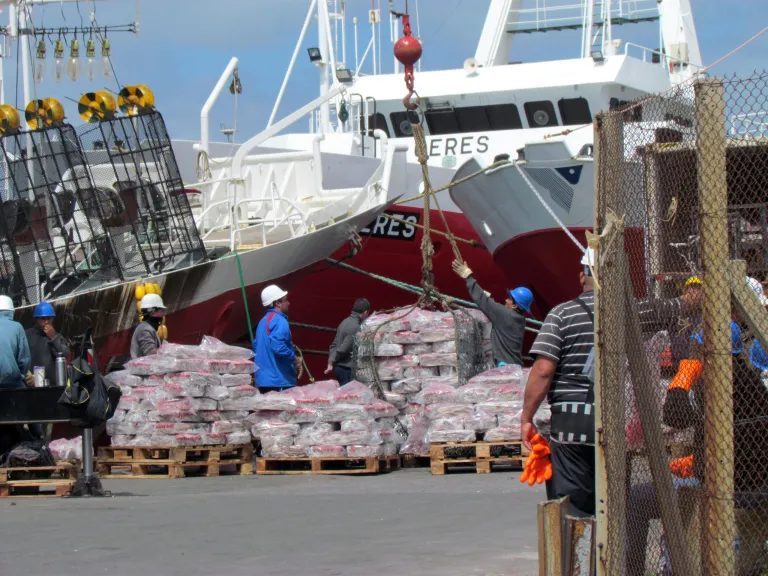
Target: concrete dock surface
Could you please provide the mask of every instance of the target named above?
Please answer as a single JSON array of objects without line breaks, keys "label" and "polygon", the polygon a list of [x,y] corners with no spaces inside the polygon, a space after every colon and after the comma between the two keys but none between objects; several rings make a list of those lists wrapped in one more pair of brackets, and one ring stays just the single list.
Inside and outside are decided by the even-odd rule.
[{"label": "concrete dock surface", "polygon": [[375,476],[230,476],[168,480],[104,480],[104,486],[114,497],[101,499],[0,499],[0,576],[13,576],[22,574],[67,576],[124,575],[180,576],[237,574],[243,576],[341,576],[383,574],[434,576],[524,576],[537,574],[536,504],[545,497],[543,487],[532,488],[518,482],[519,472],[461,473],[433,476],[423,467]]}]

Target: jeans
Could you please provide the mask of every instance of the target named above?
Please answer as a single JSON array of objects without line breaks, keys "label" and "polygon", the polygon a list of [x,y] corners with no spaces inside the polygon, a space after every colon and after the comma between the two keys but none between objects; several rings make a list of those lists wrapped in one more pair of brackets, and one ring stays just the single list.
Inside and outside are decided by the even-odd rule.
[{"label": "jeans", "polygon": [[340,385],[344,385],[352,381],[352,372],[351,368],[340,366],[335,366],[334,369],[334,374],[336,378]]}]

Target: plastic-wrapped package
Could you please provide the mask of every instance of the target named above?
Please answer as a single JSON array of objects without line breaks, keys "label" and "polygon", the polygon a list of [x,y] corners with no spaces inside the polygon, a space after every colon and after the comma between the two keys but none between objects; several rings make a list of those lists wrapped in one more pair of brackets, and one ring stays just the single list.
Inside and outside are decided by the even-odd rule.
[{"label": "plastic-wrapped package", "polygon": [[293,409],[284,411],[281,414],[281,419],[286,422],[297,423],[314,423],[318,418],[320,413],[317,409],[308,407],[298,407]]},{"label": "plastic-wrapped package", "polygon": [[204,372],[209,371],[207,360],[201,357],[194,357],[192,358],[176,358],[175,360],[176,370],[182,372]]},{"label": "plastic-wrapped package", "polygon": [[218,421],[222,419],[221,411],[217,410],[207,410],[205,411],[200,411],[197,415],[201,422],[209,423]]},{"label": "plastic-wrapped package", "polygon": [[229,388],[229,394],[230,398],[234,399],[242,397],[246,397],[255,396],[259,395],[259,390],[255,386],[249,385],[243,385]]},{"label": "plastic-wrapped package", "polygon": [[453,416],[435,419],[430,422],[429,431],[461,430],[465,429],[464,418]]},{"label": "plastic-wrapped package", "polygon": [[211,432],[215,433],[219,433],[230,434],[236,432],[242,432],[247,430],[244,424],[240,422],[222,420],[222,421],[213,422],[211,425]]},{"label": "plastic-wrapped package", "polygon": [[380,400],[374,400],[373,402],[365,406],[366,411],[374,418],[382,418],[393,417],[398,414],[398,409],[393,405],[388,402]]},{"label": "plastic-wrapped package", "polygon": [[447,324],[448,318],[452,321],[450,313],[417,309],[410,313],[408,317],[411,330],[420,333],[426,330],[437,327],[452,327]]},{"label": "plastic-wrapped package", "polygon": [[167,382],[162,385],[162,389],[172,396],[177,397],[202,397],[207,387],[188,383],[184,383],[180,381],[173,381],[171,382]]},{"label": "plastic-wrapped package", "polygon": [[227,359],[219,358],[221,359],[204,359],[205,370],[214,373],[221,375],[222,374],[227,374],[231,373],[231,361]]},{"label": "plastic-wrapped package", "polygon": [[506,365],[499,367],[490,369],[471,378],[468,383],[473,384],[500,385],[500,384],[521,386],[523,375],[521,366],[517,365]]},{"label": "plastic-wrapped package", "polygon": [[302,446],[291,445],[281,448],[265,448],[262,445],[262,457],[271,458],[303,458],[307,457],[307,449]]},{"label": "plastic-wrapped package", "polygon": [[194,345],[185,345],[173,343],[166,341],[161,344],[156,354],[179,359],[200,358],[202,354],[201,347]]},{"label": "plastic-wrapped package", "polygon": [[498,425],[499,427],[508,426],[516,426],[520,427],[522,411],[519,411],[514,413],[510,412],[497,415]]},{"label": "plastic-wrapped package", "polygon": [[308,448],[307,452],[308,456],[313,458],[322,457],[346,457],[346,451],[343,446],[331,445],[316,445]]},{"label": "plastic-wrapped package", "polygon": [[253,374],[256,370],[256,366],[252,360],[230,360],[229,369],[228,373],[231,374],[245,375],[249,375]]},{"label": "plastic-wrapped package", "polygon": [[228,435],[223,433],[207,433],[203,435],[203,445],[223,445],[227,443],[227,439]]},{"label": "plastic-wrapped package", "polygon": [[109,436],[120,435],[131,435],[136,434],[138,425],[140,424],[128,422],[114,422],[110,420],[106,422],[106,431]]},{"label": "plastic-wrapped package", "polygon": [[404,353],[407,355],[418,355],[426,353],[430,353],[434,351],[432,344],[422,343],[416,343],[414,344],[408,344],[404,345]]},{"label": "plastic-wrapped package", "polygon": [[208,398],[202,398],[190,398],[190,402],[195,411],[208,411],[217,410],[218,406],[218,401]]},{"label": "plastic-wrapped package", "polygon": [[220,412],[221,420],[227,420],[239,422],[244,422],[249,415],[249,411],[245,410],[222,410]]},{"label": "plastic-wrapped package", "polygon": [[[435,353],[444,354],[452,354],[454,357],[454,361],[451,365],[455,365],[455,358],[457,350],[456,345],[455,339],[450,341],[438,342],[431,345]],[[422,365],[428,365],[427,363]]]},{"label": "plastic-wrapped package", "polygon": [[175,435],[177,445],[182,446],[198,446],[203,445],[204,434],[197,434],[184,432]]},{"label": "plastic-wrapped package", "polygon": [[113,372],[107,375],[108,381],[117,386],[135,387],[142,385],[142,377],[132,374],[127,370],[121,370]]},{"label": "plastic-wrapped package", "polygon": [[144,423],[150,421],[148,411],[135,408],[128,411],[123,421],[127,423]]},{"label": "plastic-wrapped package", "polygon": [[456,335],[454,328],[427,328],[419,332],[423,343],[436,343],[456,340],[455,339]]},{"label": "plastic-wrapped package", "polygon": [[406,415],[410,415],[419,413],[424,407],[420,404],[416,403],[408,403],[402,412]]},{"label": "plastic-wrapped package", "polygon": [[226,444],[230,445],[234,445],[251,444],[251,436],[249,432],[245,431],[236,431],[226,435]]},{"label": "plastic-wrapped package", "polygon": [[138,435],[135,437],[132,445],[137,446],[179,446],[175,435],[169,435],[161,433],[155,433],[149,436]]},{"label": "plastic-wrapped package", "polygon": [[185,416],[195,415],[197,412],[193,406],[191,398],[185,398],[181,399],[170,399],[158,401],[158,411],[161,416],[172,416],[178,418]]},{"label": "plastic-wrapped package", "polygon": [[49,448],[56,461],[77,462],[82,460],[82,440],[80,436],[72,439],[66,439],[62,438],[49,442]]},{"label": "plastic-wrapped package", "polygon": [[390,366],[403,369],[412,367],[416,367],[420,365],[420,356],[416,355],[405,355],[405,354],[395,359],[379,361],[377,365],[380,368]]},{"label": "plastic-wrapped package", "polygon": [[228,345],[213,337],[205,335],[202,339],[200,349],[204,356],[208,358],[214,359],[249,360],[253,359],[254,355],[253,351],[249,348]]},{"label": "plastic-wrapped package", "polygon": [[405,369],[403,375],[405,379],[414,378],[423,382],[431,378],[439,377],[439,371],[437,367],[412,367]]},{"label": "plastic-wrapped package", "polygon": [[425,406],[425,414],[428,419],[432,420],[440,418],[454,417],[469,418],[474,412],[472,405],[464,404],[445,404],[439,403]]},{"label": "plastic-wrapped package", "polygon": [[420,357],[420,362],[421,366],[430,367],[439,366],[437,367],[450,366],[456,367],[457,363],[457,355],[454,351],[453,353],[440,353],[422,354]]},{"label": "plastic-wrapped package", "polygon": [[407,378],[405,379],[399,380],[392,383],[392,392],[403,394],[407,394],[418,393],[421,389],[422,386],[421,381],[415,378]]},{"label": "plastic-wrapped package", "polygon": [[341,404],[370,404],[374,399],[374,395],[370,388],[357,381],[352,381],[347,384],[339,388],[333,395],[334,401]]},{"label": "plastic-wrapped package", "polygon": [[362,433],[370,432],[377,429],[376,423],[371,420],[350,419],[343,422],[341,422],[341,432],[347,433],[348,432],[364,432]]},{"label": "plastic-wrapped package", "polygon": [[531,368],[523,368],[522,372],[523,372],[522,376],[522,380],[521,384],[524,389],[527,384],[528,378],[530,374],[531,370]]},{"label": "plastic-wrapped package", "polygon": [[115,446],[124,447],[131,446],[135,437],[126,435],[124,436],[116,436],[110,436],[110,445]]},{"label": "plastic-wrapped package", "polygon": [[[198,423],[211,422],[220,419],[220,413],[216,411],[211,412],[207,412],[199,414],[195,414],[185,415],[180,418],[173,416],[159,416],[160,421],[176,421],[176,420],[189,423]],[[211,416],[205,416],[207,415],[213,415]]]},{"label": "plastic-wrapped package", "polygon": [[125,368],[130,374],[138,376],[163,375],[177,371],[176,364],[176,359],[169,357],[155,354],[131,360],[125,364]]},{"label": "plastic-wrapped package", "polygon": [[443,366],[438,367],[440,377],[453,377],[458,379],[457,368],[453,366]]},{"label": "plastic-wrapped package", "polygon": [[518,401],[522,400],[524,392],[524,387],[516,384],[507,384],[505,385],[496,385],[488,387],[491,392],[488,400],[511,401]]},{"label": "plastic-wrapped package", "polygon": [[384,450],[384,444],[377,446],[370,446],[354,445],[346,447],[347,456],[350,457],[360,458],[373,457],[379,457],[383,456]]},{"label": "plastic-wrapped package", "polygon": [[204,390],[203,396],[217,401],[225,400],[230,398],[229,390],[235,387],[215,386],[206,386]]},{"label": "plastic-wrapped package", "polygon": [[221,384],[219,375],[208,372],[181,372],[177,373],[169,374],[164,377],[166,383],[178,382],[185,385],[188,384],[198,386],[217,386]]},{"label": "plastic-wrapped package", "polygon": [[394,392],[384,392],[385,400],[399,410],[403,409],[407,404],[407,400],[405,395]]},{"label": "plastic-wrapped package", "polygon": [[227,387],[234,387],[248,385],[253,385],[253,376],[250,374],[222,374],[217,376],[219,379],[219,385]]},{"label": "plastic-wrapped package", "polygon": [[[146,399],[153,396],[158,390],[156,387],[150,386],[140,386],[132,389],[132,396],[140,400]],[[171,398],[174,396],[170,393],[165,397]]]},{"label": "plastic-wrapped package", "polygon": [[476,432],[485,432],[490,429],[497,427],[500,423],[495,415],[486,414],[481,411],[476,411],[472,416],[464,419],[464,428],[468,430],[473,430]]},{"label": "plastic-wrapped package", "polygon": [[450,386],[442,384],[434,384],[425,388],[415,396],[415,402],[426,405],[438,403],[456,403],[457,395],[456,389]]},{"label": "plastic-wrapped package", "polygon": [[420,336],[417,332],[409,331],[400,331],[396,332],[393,332],[388,335],[388,340],[392,343],[404,345],[410,345],[421,344],[421,340]]},{"label": "plastic-wrapped package", "polygon": [[363,406],[358,404],[335,404],[320,412],[319,422],[341,422],[350,418],[364,418],[367,416],[367,412]]},{"label": "plastic-wrapped package", "polygon": [[428,428],[426,422],[421,420],[419,421],[414,421],[409,430],[409,434],[407,440],[400,448],[400,454],[409,454],[422,455],[429,454],[429,445],[426,438]]},{"label": "plastic-wrapped package", "polygon": [[427,435],[427,439],[429,443],[436,442],[473,442],[476,438],[476,433],[472,430],[430,430]]},{"label": "plastic-wrapped package", "polygon": [[193,423],[181,422],[149,422],[139,426],[138,433],[152,435],[156,434],[173,435],[184,432],[199,433],[201,434],[205,432],[205,425]]},{"label": "plastic-wrapped package", "polygon": [[120,397],[118,404],[118,408],[122,410],[129,410],[137,406],[139,402],[139,398],[132,396],[128,395],[124,395]]},{"label": "plastic-wrapped package", "polygon": [[521,440],[521,430],[520,421],[518,420],[517,425],[506,425],[497,427],[487,431],[485,434],[485,440],[489,442],[511,440]]},{"label": "plastic-wrapped package", "polygon": [[376,365],[376,369],[379,380],[394,380],[402,378],[404,368],[398,365],[394,361],[390,360],[388,361],[380,362]]},{"label": "plastic-wrapped package", "polygon": [[252,429],[256,429],[260,434],[261,438],[280,436],[295,436],[299,431],[299,424],[293,423],[288,423],[281,421],[266,421],[261,423],[254,425]]},{"label": "plastic-wrapped package", "polygon": [[477,404],[477,409],[490,414],[515,413],[522,409],[522,401],[488,401]]},{"label": "plastic-wrapped package", "polygon": [[[283,451],[293,445],[293,436],[274,436],[270,437],[261,437],[261,444],[262,454],[279,451]],[[258,438],[258,435],[253,437]]]},{"label": "plastic-wrapped package", "polygon": [[218,408],[221,410],[230,411],[234,410],[237,411],[242,410],[253,411],[261,409],[263,405],[260,403],[260,399],[264,396],[248,396],[235,399],[227,399],[218,402]]},{"label": "plastic-wrapped package", "polygon": [[318,393],[324,393],[331,394],[340,388],[339,382],[333,378],[328,380],[316,381],[316,382],[307,386],[302,387],[306,393],[312,391]]},{"label": "plastic-wrapped package", "polygon": [[111,421],[120,422],[124,420],[127,413],[127,410],[117,409],[115,412]]},{"label": "plastic-wrapped package", "polygon": [[540,406],[534,415],[533,419],[533,423],[539,432],[540,434],[548,436],[550,435],[551,408],[547,401],[544,401]]},{"label": "plastic-wrapped package", "polygon": [[491,400],[493,388],[480,384],[468,384],[468,385],[458,388],[456,395],[457,400],[464,403],[474,404]]},{"label": "plastic-wrapped package", "polygon": [[249,414],[245,419],[245,423],[253,425],[258,424],[267,421],[280,421],[281,411],[269,410],[260,410]]},{"label": "plastic-wrapped package", "polygon": [[253,410],[275,410],[279,411],[297,408],[297,401],[291,396],[283,392],[274,391],[257,397]]},{"label": "plastic-wrapped package", "polygon": [[142,386],[147,387],[158,387],[163,385],[166,381],[167,375],[150,375],[142,378]]},{"label": "plastic-wrapped package", "polygon": [[317,382],[307,386],[302,387],[303,392],[302,397],[295,399],[300,407],[320,409],[328,407],[334,402],[333,397],[334,393],[339,389],[338,381],[332,380]]},{"label": "plastic-wrapped package", "polygon": [[391,343],[384,342],[379,343],[375,343],[374,350],[374,355],[377,357],[396,357],[404,355],[403,345]]},{"label": "plastic-wrapped package", "polygon": [[455,388],[459,388],[459,381],[457,375],[445,376],[437,376],[425,379],[422,384],[422,390],[430,386],[437,384],[447,385]]}]

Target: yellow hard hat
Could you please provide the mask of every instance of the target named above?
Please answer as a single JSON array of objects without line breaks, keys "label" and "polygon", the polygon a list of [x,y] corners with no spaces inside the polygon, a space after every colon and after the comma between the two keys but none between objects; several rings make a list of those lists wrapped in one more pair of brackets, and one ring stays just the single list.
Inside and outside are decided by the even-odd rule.
[{"label": "yellow hard hat", "polygon": [[696,285],[700,285],[702,284],[702,280],[697,276],[691,276],[685,283],[685,288],[688,288],[689,286]]}]

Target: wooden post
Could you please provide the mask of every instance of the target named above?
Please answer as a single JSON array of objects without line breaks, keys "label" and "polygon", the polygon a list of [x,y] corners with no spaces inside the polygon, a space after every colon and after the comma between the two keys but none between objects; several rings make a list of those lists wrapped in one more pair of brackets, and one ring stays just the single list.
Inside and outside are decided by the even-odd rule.
[{"label": "wooden post", "polygon": [[567,496],[558,500],[544,501],[538,505],[538,535],[539,557],[539,576],[566,576],[563,572],[563,564],[565,545],[565,518],[570,506],[570,501]]},{"label": "wooden post", "polygon": [[[626,486],[625,396],[623,386],[626,363],[623,322],[624,308],[622,301],[626,272],[623,232],[613,240],[613,254],[602,254],[598,250],[595,268],[600,287],[595,289],[595,371],[594,394],[595,402],[596,482],[597,574],[602,576],[623,573],[625,564],[626,532],[625,518]],[[620,216],[624,213],[621,192],[621,180],[623,157],[623,119],[620,113],[598,114],[594,125],[596,161],[595,193],[596,229],[602,232],[606,224],[605,217],[608,207]]]},{"label": "wooden post", "polygon": [[731,310],[727,221],[727,203],[725,103],[722,81],[715,79],[701,79],[694,82],[696,123],[696,140],[701,261],[704,277],[702,306],[704,365],[702,386],[704,391],[705,465],[706,489],[704,536],[706,542],[704,566],[707,574],[725,576],[735,574],[734,543],[735,539],[733,433],[733,383],[730,328]]}]

